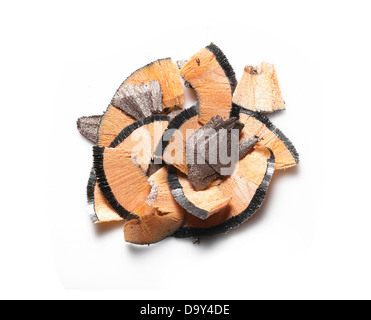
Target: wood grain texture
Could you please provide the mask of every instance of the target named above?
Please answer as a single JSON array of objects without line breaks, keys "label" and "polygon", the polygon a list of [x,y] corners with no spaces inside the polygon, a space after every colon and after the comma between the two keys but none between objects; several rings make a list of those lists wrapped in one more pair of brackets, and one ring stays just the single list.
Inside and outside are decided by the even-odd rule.
[{"label": "wood grain texture", "polygon": [[153,210],[151,213],[143,215],[137,220],[128,221],[124,226],[125,241],[137,244],[148,244],[157,242],[174,233],[182,225],[185,215],[185,211],[175,200],[171,193],[167,180],[168,170],[167,172],[167,167],[163,167],[155,173],[149,178],[152,188],[150,195],[147,198],[147,203]]},{"label": "wood grain texture", "polygon": [[264,62],[260,65],[255,67],[251,66],[246,66],[244,70],[240,81],[233,95],[233,102],[249,110],[261,112],[273,112],[285,109],[285,105],[281,95],[281,91],[278,82],[277,76],[274,65]]},{"label": "wood grain texture", "polygon": [[122,111],[112,105],[110,105],[103,116],[99,127],[98,136],[98,145],[104,147],[108,147],[111,143],[124,128],[136,121],[132,116],[127,115]]},{"label": "wood grain texture", "polygon": [[143,206],[151,190],[151,186],[147,180],[146,176],[143,172],[131,159],[131,154],[119,149],[111,148],[94,147],[94,167],[97,177],[99,187],[107,201],[120,216],[129,220],[147,213],[146,209]]},{"label": "wood grain texture", "polygon": [[184,65],[180,71],[181,76],[194,88],[197,94],[199,102],[199,114],[198,119],[202,124],[206,124],[213,117],[220,114],[224,120],[228,119],[231,107],[232,95],[232,90],[230,82],[223,68],[219,63],[214,53],[206,48],[204,48],[190,58],[188,62]]}]

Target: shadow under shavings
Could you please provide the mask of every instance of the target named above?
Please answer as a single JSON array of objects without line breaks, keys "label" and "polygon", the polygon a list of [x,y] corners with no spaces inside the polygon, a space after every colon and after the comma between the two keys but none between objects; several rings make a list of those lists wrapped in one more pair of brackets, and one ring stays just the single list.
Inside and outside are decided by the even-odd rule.
[{"label": "shadow under shavings", "polygon": [[108,222],[95,224],[93,225],[95,232],[97,236],[101,236],[115,229],[121,228],[122,230],[124,223],[123,221],[111,221],[113,222]]},{"label": "shadow under shavings", "polygon": [[176,239],[169,237],[167,238],[162,240],[156,243],[150,244],[145,244],[141,245],[125,242],[124,241],[125,248],[129,254],[132,254],[133,256],[137,256],[148,253],[148,250],[151,250],[152,253],[154,250],[158,250],[161,246],[166,245],[166,241],[176,240]]},{"label": "shadow under shavings", "polygon": [[277,111],[269,113],[261,112],[264,116],[265,115],[268,119],[269,117],[269,120],[273,122],[275,118],[278,118],[284,116],[284,112],[285,114],[286,110],[277,110]]}]

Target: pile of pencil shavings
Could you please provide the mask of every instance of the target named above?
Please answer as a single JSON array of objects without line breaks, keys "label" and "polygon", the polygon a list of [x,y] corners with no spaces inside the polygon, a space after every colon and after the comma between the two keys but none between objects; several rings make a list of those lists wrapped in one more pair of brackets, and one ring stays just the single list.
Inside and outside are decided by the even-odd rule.
[{"label": "pile of pencil shavings", "polygon": [[[196,238],[225,233],[239,226],[254,214],[263,202],[274,171],[290,168],[298,164],[299,156],[291,142],[271,122],[264,114],[285,109],[274,66],[264,62],[259,67],[246,66],[239,84],[231,66],[224,54],[215,44],[211,43],[187,60],[173,62],[170,58],[157,60],[135,71],[119,87],[103,115],[78,118],[77,124],[79,132],[94,143],[93,151],[94,161],[87,188],[91,219],[96,224],[117,221],[124,221],[124,236],[126,241],[137,244],[151,244],[170,236],[181,238]],[[193,106],[183,110],[184,98],[183,85],[195,90],[198,102]]]}]

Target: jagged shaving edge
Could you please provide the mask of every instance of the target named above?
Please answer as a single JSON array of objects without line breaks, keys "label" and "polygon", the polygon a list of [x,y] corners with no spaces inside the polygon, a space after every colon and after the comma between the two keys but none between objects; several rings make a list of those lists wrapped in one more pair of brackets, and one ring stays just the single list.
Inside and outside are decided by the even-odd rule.
[{"label": "jagged shaving edge", "polygon": [[121,131],[118,135],[111,143],[109,147],[111,148],[115,148],[120,144],[134,131],[144,125],[150,124],[150,123],[158,121],[169,121],[169,117],[166,115],[153,115],[148,117],[147,117],[137,121],[126,127]]},{"label": "jagged shaving edge", "polygon": [[227,58],[220,48],[213,43],[212,43],[206,47],[206,49],[213,53],[215,56],[219,64],[222,68],[230,84],[232,93],[233,96],[233,94],[237,85],[237,81],[235,73],[232,67]]},{"label": "jagged shaving edge", "polygon": [[94,163],[94,167],[97,178],[97,182],[99,187],[107,201],[118,214],[124,219],[129,220],[133,219],[137,219],[140,217],[135,214],[131,212],[126,209],[119,203],[115,197],[109,184],[106,177],[103,164],[104,158],[104,153],[105,147],[94,146],[93,149]]},{"label": "jagged shaving edge", "polygon": [[96,176],[94,168],[92,168],[90,174],[87,186],[87,197],[88,213],[93,223],[94,223],[100,220],[99,219],[95,211],[95,205],[94,192],[96,180]]},{"label": "jagged shaving edge", "polygon": [[266,116],[261,113],[246,109],[238,105],[239,104],[232,103],[232,108],[231,112],[230,117],[235,117],[240,118],[240,112],[253,117],[256,119],[266,125],[267,128],[271,131],[284,143],[286,147],[290,152],[294,159],[297,165],[299,162],[299,154],[294,146],[290,140],[284,135],[282,131],[277,128]]}]

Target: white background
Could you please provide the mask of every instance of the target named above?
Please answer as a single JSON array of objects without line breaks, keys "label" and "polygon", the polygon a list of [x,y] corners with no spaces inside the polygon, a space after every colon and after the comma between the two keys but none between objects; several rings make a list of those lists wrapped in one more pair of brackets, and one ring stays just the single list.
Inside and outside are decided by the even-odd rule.
[{"label": "white background", "polygon": [[[371,299],[371,294],[371,230],[369,150],[371,138],[369,132],[371,72],[370,23],[368,1],[312,1],[306,4],[296,1],[188,1],[179,3],[174,1],[34,1],[0,2],[0,60],[1,142],[0,299],[78,299],[82,298],[145,299]],[[275,64],[287,110],[271,116],[272,121],[291,139],[302,157],[298,168],[275,175],[265,203],[257,215],[240,228],[227,235],[202,240],[200,245],[193,245],[192,241],[169,238],[154,246],[137,247],[124,242],[121,224],[105,231],[99,230],[90,223],[85,206],[85,189],[92,161],[91,144],[79,136],[75,122],[80,115],[102,114],[118,85],[133,71],[152,60],[170,56],[175,60],[189,57],[212,41],[224,51],[239,77],[245,64],[259,64],[264,60]]]}]

